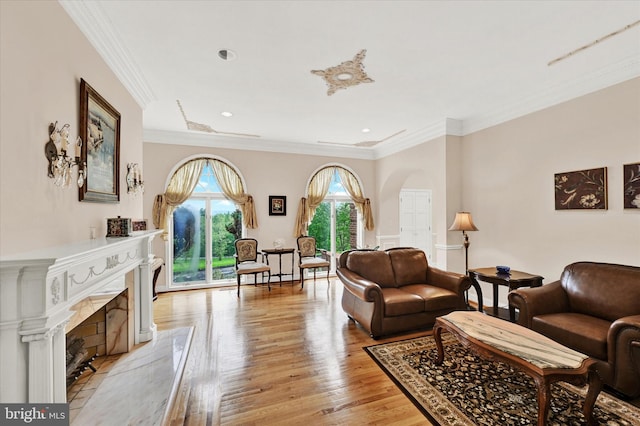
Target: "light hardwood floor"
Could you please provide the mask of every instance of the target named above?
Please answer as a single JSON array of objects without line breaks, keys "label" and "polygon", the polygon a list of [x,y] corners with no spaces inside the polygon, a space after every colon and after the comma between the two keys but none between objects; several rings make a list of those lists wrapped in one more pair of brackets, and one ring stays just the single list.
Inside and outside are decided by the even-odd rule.
[{"label": "light hardwood floor", "polygon": [[330,286],[325,279],[307,281],[302,291],[299,283],[272,286],[271,293],[266,287],[242,286],[240,298],[236,297],[236,288],[196,290],[160,294],[154,305],[154,318],[159,330],[195,325],[193,341],[182,381],[170,415],[170,425],[348,425],[376,424],[391,425],[430,425],[428,421],[404,394],[393,383],[362,348],[374,344],[431,334],[427,331],[374,341],[361,327],[348,319],[341,307],[342,284],[333,277]]}]

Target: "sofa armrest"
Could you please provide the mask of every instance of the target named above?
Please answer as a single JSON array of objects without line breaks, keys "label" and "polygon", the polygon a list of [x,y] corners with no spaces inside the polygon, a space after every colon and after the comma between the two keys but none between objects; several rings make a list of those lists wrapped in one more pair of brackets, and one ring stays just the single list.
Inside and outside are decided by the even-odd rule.
[{"label": "sofa armrest", "polygon": [[357,297],[367,302],[373,302],[377,300],[382,300],[382,292],[380,286],[376,283],[366,279],[351,270],[344,268],[338,268],[336,272],[346,289],[347,289]]},{"label": "sofa armrest", "polygon": [[608,362],[612,368],[609,370],[616,375],[610,381],[605,378],[605,382],[614,383],[616,388],[631,397],[637,397],[640,393],[640,315],[634,315],[621,318],[613,322],[609,330],[607,338]]},{"label": "sofa armrest", "polygon": [[446,271],[433,267],[429,266],[427,270],[427,282],[428,284],[444,288],[460,295],[462,294],[471,287],[471,281],[469,277],[463,274]]},{"label": "sofa armrest", "polygon": [[532,318],[538,315],[562,312],[569,312],[569,306],[567,294],[562,287],[560,281],[556,281],[539,287],[531,288],[522,288],[511,291],[508,296],[509,305],[519,309],[519,316],[518,323],[523,326],[531,329]]}]

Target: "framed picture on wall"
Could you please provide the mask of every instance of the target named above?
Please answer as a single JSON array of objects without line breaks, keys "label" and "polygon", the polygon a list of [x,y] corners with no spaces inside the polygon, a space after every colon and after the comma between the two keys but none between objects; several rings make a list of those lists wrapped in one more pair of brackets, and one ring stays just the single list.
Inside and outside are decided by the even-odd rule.
[{"label": "framed picture on wall", "polygon": [[274,215],[279,216],[286,216],[286,196],[269,196],[269,215],[272,216]]},{"label": "framed picture on wall", "polygon": [[80,123],[79,130],[82,141],[81,159],[86,165],[86,176],[85,183],[79,190],[79,201],[114,203],[119,203],[120,122],[121,118],[119,112],[114,108],[82,78],[80,85]]},{"label": "framed picture on wall", "polygon": [[607,167],[591,169],[570,172],[556,173],[554,177],[555,185],[555,210],[580,209],[585,209],[589,210],[598,209],[607,209]]},{"label": "framed picture on wall", "polygon": [[632,164],[626,164],[623,166],[624,192],[624,209],[640,209],[640,163],[634,163]]}]

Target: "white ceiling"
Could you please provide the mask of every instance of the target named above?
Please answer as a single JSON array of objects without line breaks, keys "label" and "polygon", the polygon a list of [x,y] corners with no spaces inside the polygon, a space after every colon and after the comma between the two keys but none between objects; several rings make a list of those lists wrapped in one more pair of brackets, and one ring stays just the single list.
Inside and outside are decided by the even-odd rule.
[{"label": "white ceiling", "polygon": [[[145,141],[371,158],[377,158],[444,134],[464,135],[640,75],[640,25],[634,26],[554,64],[548,63],[640,20],[640,1],[148,1],[59,1],[143,108]],[[364,70],[374,82],[357,85],[328,96],[325,81],[310,70],[323,70],[349,60],[365,48]],[[189,120],[212,127],[218,134],[188,130],[177,100]],[[226,62],[217,57],[219,49],[235,50],[237,59]],[[354,144],[373,141],[384,141],[369,147]],[[223,110],[235,114],[230,118],[221,117]]]}]

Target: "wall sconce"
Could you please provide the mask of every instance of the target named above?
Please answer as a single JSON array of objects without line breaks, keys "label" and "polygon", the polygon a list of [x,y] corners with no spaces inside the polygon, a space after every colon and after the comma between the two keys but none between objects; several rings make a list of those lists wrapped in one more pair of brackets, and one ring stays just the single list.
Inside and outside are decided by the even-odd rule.
[{"label": "wall sconce", "polygon": [[48,160],[48,177],[52,178],[57,186],[67,187],[71,183],[72,167],[78,166],[78,174],[77,183],[78,187],[83,187],[85,176],[86,163],[82,162],[80,158],[81,153],[82,139],[78,136],[73,147],[74,149],[74,157],[67,155],[70,148],[69,139],[69,133],[70,125],[66,124],[58,128],[58,121],[49,124],[49,140],[45,145],[45,154]]},{"label": "wall sconce", "polygon": [[127,184],[127,192],[130,194],[134,195],[134,196],[144,192],[144,185],[141,172],[138,163],[127,163],[127,174],[126,178]]}]

